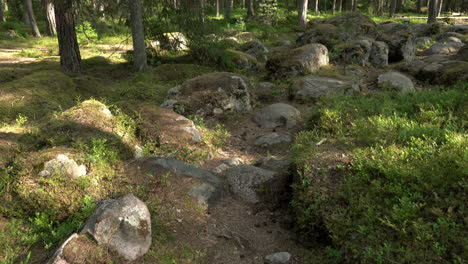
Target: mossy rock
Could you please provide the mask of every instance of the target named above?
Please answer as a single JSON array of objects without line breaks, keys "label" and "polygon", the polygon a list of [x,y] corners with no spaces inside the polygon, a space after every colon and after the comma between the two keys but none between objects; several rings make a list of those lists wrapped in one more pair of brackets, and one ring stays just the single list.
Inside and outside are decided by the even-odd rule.
[{"label": "mossy rock", "polygon": [[135,137],[135,125],[132,119],[131,119],[117,108],[115,108],[113,113],[101,102],[94,100],[88,100],[57,115],[41,129],[42,140],[48,145],[53,146],[71,146],[84,143],[89,144],[92,139],[105,139],[109,145],[118,152],[120,159],[129,159],[133,157],[133,151],[134,147],[137,143]]},{"label": "mossy rock", "polygon": [[464,61],[454,61],[454,62],[447,64],[441,69],[441,73],[438,78],[435,78],[435,82],[438,84],[448,85],[452,85],[458,82],[467,82],[468,80],[468,62]]},{"label": "mossy rock", "polygon": [[11,120],[21,113],[31,119],[40,119],[51,114],[52,112],[67,108],[72,106],[78,96],[78,92],[75,85],[70,77],[58,71],[49,70],[36,72],[26,76],[21,79],[6,83],[0,84],[0,91],[3,91],[0,95],[0,119]]},{"label": "mossy rock", "polygon": [[249,54],[239,51],[231,49],[229,49],[226,51],[230,56],[230,64],[232,64],[241,69],[255,71],[259,69],[260,68],[260,64],[258,62],[256,58]]}]

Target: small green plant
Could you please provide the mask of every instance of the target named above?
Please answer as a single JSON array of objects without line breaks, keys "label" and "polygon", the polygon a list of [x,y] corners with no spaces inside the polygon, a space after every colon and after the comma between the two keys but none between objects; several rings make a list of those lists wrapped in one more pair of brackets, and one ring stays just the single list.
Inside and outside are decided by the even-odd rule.
[{"label": "small green plant", "polygon": [[37,49],[22,49],[19,53],[18,51],[18,56],[22,57],[31,58],[39,58],[43,56],[43,52],[41,50]]},{"label": "small green plant", "polygon": [[86,21],[83,22],[77,26],[77,34],[78,42],[82,45],[84,45],[96,42],[98,39],[98,35],[96,31],[92,26],[90,22]]}]

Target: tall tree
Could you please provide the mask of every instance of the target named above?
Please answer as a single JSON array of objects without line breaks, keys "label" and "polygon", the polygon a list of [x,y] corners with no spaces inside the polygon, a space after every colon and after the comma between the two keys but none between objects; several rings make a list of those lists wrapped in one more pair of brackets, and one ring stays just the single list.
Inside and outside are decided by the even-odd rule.
[{"label": "tall tree", "polygon": [[144,38],[143,11],[142,0],[129,0],[130,10],[130,16],[132,35],[133,39],[134,61],[133,69],[136,71],[142,71],[146,70],[147,66],[147,60],[146,47]]},{"label": "tall tree", "polygon": [[435,23],[437,19],[438,7],[438,1],[436,0],[429,0],[429,10],[427,23],[429,24],[431,23]]},{"label": "tall tree", "polygon": [[332,14],[335,14],[336,8],[336,0],[333,0],[332,3]]},{"label": "tall tree", "polygon": [[4,10],[5,12],[4,1],[2,0],[0,0],[0,22],[5,22],[6,20],[5,14]]},{"label": "tall tree", "polygon": [[46,13],[46,18],[47,32],[49,36],[55,36],[57,33],[56,27],[56,23],[54,11],[54,6],[51,0],[43,0]]},{"label": "tall tree", "polygon": [[307,16],[308,4],[308,0],[299,0],[299,4],[298,9],[299,7],[298,14],[298,21],[300,26],[305,27],[307,22]]},{"label": "tall tree", "polygon": [[392,19],[395,15],[397,3],[397,0],[392,0],[390,8],[390,13],[389,15]]},{"label": "tall tree", "polygon": [[81,56],[76,34],[74,14],[73,5],[73,0],[55,0],[55,6],[54,11],[57,24],[57,33],[59,45],[59,50],[61,66],[62,70],[66,73],[77,73],[81,72],[82,68],[81,63]]},{"label": "tall tree", "polygon": [[220,13],[220,0],[216,0],[216,17],[219,17]]},{"label": "tall tree", "polygon": [[234,0],[224,0],[225,5],[224,8],[224,19],[226,20],[230,20],[231,18],[231,13],[233,8]]},{"label": "tall tree", "polygon": [[255,0],[246,0],[247,16],[247,18],[251,18],[255,16],[254,1]]},{"label": "tall tree", "polygon": [[36,22],[33,9],[32,0],[24,0],[24,7],[27,13],[29,21],[29,23],[31,27],[32,35],[35,37],[41,37],[41,35]]}]

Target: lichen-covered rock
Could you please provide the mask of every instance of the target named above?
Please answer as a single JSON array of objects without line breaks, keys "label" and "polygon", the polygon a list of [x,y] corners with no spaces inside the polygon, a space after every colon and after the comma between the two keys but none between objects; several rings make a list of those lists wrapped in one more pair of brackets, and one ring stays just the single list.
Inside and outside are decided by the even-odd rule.
[{"label": "lichen-covered rock", "polygon": [[290,263],[291,258],[291,254],[287,252],[276,252],[278,253],[274,253],[267,256],[265,258],[267,264],[286,264]]},{"label": "lichen-covered rock", "polygon": [[110,254],[106,248],[101,247],[87,235],[79,234],[74,233],[56,250],[54,254],[49,260],[46,264],[73,264],[92,263],[97,264],[118,263],[125,262],[125,260],[118,257]]},{"label": "lichen-covered rock", "polygon": [[463,43],[455,42],[450,42],[446,43],[437,43],[433,45],[426,51],[426,55],[434,55],[438,54],[451,55],[456,54],[464,45]]},{"label": "lichen-covered rock", "polygon": [[339,27],[341,26],[345,28],[356,32],[346,32],[344,33],[351,34],[356,36],[361,35],[369,35],[371,36],[375,34],[376,25],[374,21],[369,17],[357,12],[349,12],[351,13],[346,13],[324,20],[328,23]]},{"label": "lichen-covered rock", "polygon": [[384,67],[388,66],[389,53],[389,49],[388,45],[384,42],[380,41],[374,41],[372,44],[371,52],[369,58],[370,63],[375,66],[378,67]]},{"label": "lichen-covered rock", "polygon": [[272,55],[270,57],[266,64],[266,67],[270,74],[272,76],[276,78],[288,77],[292,77],[317,71],[321,67],[329,64],[328,50],[324,45],[315,43],[317,44],[309,44],[295,49],[282,51]]},{"label": "lichen-covered rock", "polygon": [[264,127],[269,128],[283,127],[292,128],[297,125],[297,121],[300,117],[300,111],[290,105],[282,103],[277,103],[265,107],[257,112],[254,118],[255,122]]},{"label": "lichen-covered rock", "polygon": [[266,61],[268,57],[269,51],[265,46],[260,40],[255,40],[244,43],[240,48],[240,50],[254,57],[259,60]]},{"label": "lichen-covered rock", "polygon": [[392,72],[387,72],[380,75],[379,75],[378,79],[378,83],[381,88],[386,89],[394,89],[400,91],[401,93],[405,93],[414,92],[415,90],[414,85],[411,79],[404,75],[398,72],[390,71]]},{"label": "lichen-covered rock", "polygon": [[46,162],[44,165],[44,169],[39,173],[39,176],[44,177],[52,175],[62,176],[69,177],[75,179],[85,175],[87,173],[85,165],[79,165],[72,159],[63,154],[58,154],[56,158]]},{"label": "lichen-covered rock", "polygon": [[337,43],[341,41],[340,36],[340,32],[338,27],[334,25],[325,23],[325,24],[318,23],[311,26],[307,28],[306,32],[300,36],[296,41],[297,46],[303,46],[308,44],[319,43],[325,45],[328,49],[332,49]]},{"label": "lichen-covered rock", "polygon": [[250,71],[257,71],[260,67],[260,66],[256,58],[250,54],[241,51],[230,49],[229,48],[226,52],[231,56],[231,62],[238,68]]},{"label": "lichen-covered rock", "polygon": [[385,42],[389,47],[389,62],[398,62],[403,60],[407,62],[414,60],[416,52],[416,37],[410,25],[404,24],[389,23],[377,26],[378,33],[377,34],[377,40]]},{"label": "lichen-covered rock", "polygon": [[166,99],[162,106],[170,108],[179,114],[190,115],[198,114],[203,115],[212,115],[214,109],[218,108],[225,112],[237,112],[244,113],[249,112],[252,108],[251,97],[250,93],[251,87],[250,83],[247,78],[237,74],[225,72],[216,72],[200,76],[187,81],[181,85],[175,87],[170,90]]},{"label": "lichen-covered rock", "polygon": [[228,174],[227,178],[230,189],[236,198],[243,201],[251,203],[256,203],[260,201],[260,198],[257,194],[257,189],[269,184],[273,181],[277,175],[277,173],[249,165],[241,165],[232,168],[228,170],[227,174]]},{"label": "lichen-covered rock", "polygon": [[144,203],[131,194],[129,194],[119,199],[111,199],[102,201],[95,210],[93,214],[89,219],[81,232],[91,235],[97,241],[99,245],[107,246],[115,251],[124,258],[129,261],[133,261],[138,259],[147,253],[151,245],[152,240],[151,231],[151,217],[148,209]]},{"label": "lichen-covered rock", "polygon": [[264,149],[271,149],[269,150],[281,149],[291,144],[292,140],[292,137],[288,135],[274,132],[272,133],[265,134],[257,137],[255,143],[254,143],[257,148]]},{"label": "lichen-covered rock", "polygon": [[359,90],[358,85],[348,80],[342,80],[333,78],[316,76],[317,75],[309,75],[295,81],[292,86],[292,90],[296,91],[294,97],[296,99],[302,101],[309,101],[314,100],[322,96],[328,96],[344,94],[354,90]]}]

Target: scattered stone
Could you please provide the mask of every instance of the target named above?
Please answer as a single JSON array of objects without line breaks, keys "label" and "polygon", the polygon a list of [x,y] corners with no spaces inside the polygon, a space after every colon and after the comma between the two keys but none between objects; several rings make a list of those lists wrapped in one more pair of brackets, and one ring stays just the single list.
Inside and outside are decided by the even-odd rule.
[{"label": "scattered stone", "polygon": [[309,75],[295,81],[292,86],[292,91],[297,91],[294,98],[303,101],[307,101],[316,99],[322,96],[328,96],[344,94],[351,90],[358,90],[359,92],[359,87],[354,87],[357,86],[353,82],[331,78],[326,77],[322,77],[314,75]]},{"label": "scattered stone", "polygon": [[211,171],[216,174],[220,174],[224,172],[230,168],[230,166],[229,165],[222,163],[224,164],[221,164],[216,167]]},{"label": "scattered stone", "polygon": [[387,72],[383,74],[381,74],[378,78],[378,83],[380,87],[385,89],[388,88],[392,89],[396,89],[402,93],[407,93],[416,91],[415,90],[414,85],[411,79],[400,73],[391,71],[393,72]]},{"label": "scattered stone", "polygon": [[242,159],[241,158],[237,158],[233,157],[235,158],[231,158],[223,160],[223,163],[229,166],[235,166],[240,165],[244,163]]},{"label": "scattered stone", "polygon": [[247,42],[240,47],[240,50],[256,58],[256,59],[266,61],[269,51],[265,46],[260,40],[255,40]]},{"label": "scattered stone", "polygon": [[273,77],[280,78],[287,76],[292,77],[317,71],[321,67],[329,64],[328,49],[324,45],[315,43],[303,46],[302,47],[290,50],[281,51],[270,56],[270,57],[266,64],[266,68]]},{"label": "scattered stone", "polygon": [[462,43],[454,42],[451,42],[447,43],[437,43],[430,47],[426,52],[427,55],[443,54],[447,55],[451,54],[455,54],[465,45]]},{"label": "scattered stone", "polygon": [[107,246],[118,253],[128,261],[133,261],[141,257],[147,253],[151,245],[152,240],[151,231],[151,222],[149,210],[143,202],[131,194],[129,194],[117,200],[112,199],[104,200],[99,204],[81,232],[90,235],[101,245]]},{"label": "scattered stone", "polygon": [[243,76],[237,74],[224,72],[216,72],[203,75],[192,79],[185,82],[181,85],[173,88],[169,93],[163,106],[172,108],[177,113],[191,115],[198,113],[213,114],[213,110],[217,108],[221,109],[224,113],[229,112],[237,112],[244,113],[248,112],[252,109],[250,92],[251,88],[250,82]]},{"label": "scattered stone", "polygon": [[208,207],[212,206],[214,200],[216,200],[213,198],[219,194],[219,192],[216,187],[211,184],[207,183],[202,183],[201,185],[195,186],[189,191],[189,195],[193,196],[194,197],[198,200],[199,205],[206,207]]},{"label": "scattered stone", "polygon": [[257,195],[257,189],[258,189],[272,181],[273,181],[276,176],[275,172],[270,171],[249,165],[241,165],[232,168],[227,171],[228,175],[227,177],[229,186],[231,190],[237,199],[247,202],[251,203],[255,203],[259,202],[259,198]]},{"label": "scattered stone", "polygon": [[286,264],[290,263],[291,258],[291,254],[287,252],[280,252],[276,253],[266,256],[265,259],[268,264]]},{"label": "scattered stone", "polygon": [[290,128],[294,128],[297,124],[297,119],[300,118],[300,111],[290,105],[282,103],[277,103],[268,106],[264,108],[257,112],[254,118],[255,122],[264,127],[269,128],[283,127]]},{"label": "scattered stone", "polygon": [[377,40],[385,42],[389,48],[389,62],[398,62],[403,60],[407,62],[414,60],[416,53],[416,42],[415,35],[410,25],[404,24],[390,23],[388,24],[379,25],[377,28],[378,31]]},{"label": "scattered stone", "polygon": [[274,133],[270,133],[268,134],[262,135],[258,137],[257,138],[255,142],[256,147],[268,149],[273,147],[278,148],[289,145],[292,141],[292,137],[288,135],[284,134]]},{"label": "scattered stone", "polygon": [[69,178],[75,179],[86,175],[87,173],[85,165],[78,165],[74,160],[69,158],[65,154],[60,154],[54,159],[49,161],[44,164],[44,169],[38,175],[42,177],[46,177],[51,175],[62,176],[71,177]]}]

